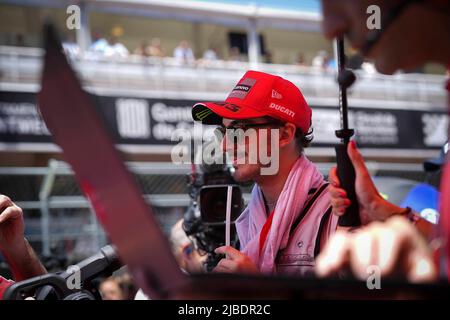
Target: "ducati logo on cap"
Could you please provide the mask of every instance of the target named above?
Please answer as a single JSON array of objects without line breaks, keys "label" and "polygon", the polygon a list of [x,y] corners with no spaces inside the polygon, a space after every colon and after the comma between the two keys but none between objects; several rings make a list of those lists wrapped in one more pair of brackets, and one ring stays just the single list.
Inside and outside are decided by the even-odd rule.
[{"label": "ducati logo on cap", "polygon": [[250,91],[253,86],[256,82],[256,80],[251,78],[245,78],[239,83],[234,88],[229,95],[228,98],[232,98],[245,99],[247,95]]}]

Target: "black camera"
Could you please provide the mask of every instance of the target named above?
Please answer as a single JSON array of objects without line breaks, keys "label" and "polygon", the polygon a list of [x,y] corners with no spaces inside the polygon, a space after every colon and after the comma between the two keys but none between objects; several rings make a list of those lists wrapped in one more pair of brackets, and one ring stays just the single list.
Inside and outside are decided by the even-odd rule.
[{"label": "black camera", "polygon": [[215,249],[226,244],[226,222],[227,204],[229,189],[231,187],[231,195],[230,218],[231,225],[230,232],[230,245],[234,247],[238,246],[238,239],[234,224],[235,221],[242,211],[244,203],[240,186],[236,184],[232,176],[231,169],[226,165],[216,164],[208,165],[202,164],[200,167],[200,172],[192,172],[189,176],[189,186],[191,202],[189,207],[184,215],[183,228],[187,235],[194,239],[196,247],[207,254],[205,265],[206,272],[210,272],[215,267],[222,257],[214,252]]},{"label": "black camera", "polygon": [[[101,300],[100,294],[93,283],[98,277],[107,277],[124,265],[120,261],[114,246],[108,245],[100,249],[100,252],[82,261],[66,271],[51,273],[31,278],[12,284],[5,292],[3,296],[3,300],[23,300],[27,297],[33,296],[37,300]],[[68,287],[74,272],[78,272],[78,286]]]}]

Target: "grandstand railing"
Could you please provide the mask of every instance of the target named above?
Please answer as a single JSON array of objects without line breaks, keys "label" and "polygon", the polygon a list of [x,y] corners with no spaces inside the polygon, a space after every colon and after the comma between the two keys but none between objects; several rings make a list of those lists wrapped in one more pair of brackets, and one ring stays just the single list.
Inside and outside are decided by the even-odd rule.
[{"label": "grandstand railing", "polygon": [[[142,91],[157,97],[199,98],[204,97],[222,99],[246,70],[251,68],[280,75],[292,81],[299,86],[310,103],[331,101],[335,105],[337,93],[334,71],[318,69],[313,67],[261,63],[257,65],[244,62],[224,61],[208,61],[200,60],[187,64],[170,57],[161,58],[132,55],[125,57],[107,57],[91,52],[80,55],[71,55],[69,59],[87,86],[95,90],[110,89],[115,92],[127,92]],[[443,109],[445,105],[444,76],[424,74],[404,74],[400,73],[390,76],[368,73],[357,69],[357,77],[365,81],[357,81],[349,92],[350,101],[364,100],[366,106],[368,101],[380,105],[392,106],[398,104],[404,108],[425,107],[436,109]],[[5,88],[5,84],[39,84],[40,74],[43,50],[38,48],[0,46],[0,89]]]}]

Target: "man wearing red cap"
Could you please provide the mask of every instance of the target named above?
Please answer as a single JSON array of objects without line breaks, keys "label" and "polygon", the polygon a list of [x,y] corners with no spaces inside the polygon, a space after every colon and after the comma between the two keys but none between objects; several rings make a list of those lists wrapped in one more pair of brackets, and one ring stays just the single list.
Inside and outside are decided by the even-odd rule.
[{"label": "man wearing red cap", "polygon": [[[240,242],[240,251],[226,246],[215,249],[217,254],[225,254],[226,258],[221,260],[215,268],[215,272],[255,272],[304,275],[313,271],[315,257],[330,234],[336,230],[337,218],[331,214],[330,199],[327,191],[328,185],[314,164],[309,161],[303,153],[303,148],[307,147],[312,138],[311,119],[312,112],[299,89],[292,82],[277,76],[255,71],[248,71],[236,85],[225,101],[200,103],[194,106],[192,112],[194,120],[217,125],[223,150],[227,152],[231,159],[235,170],[234,177],[237,182],[251,181],[255,182],[250,201],[247,207],[236,221],[236,226]],[[270,155],[270,163],[264,161],[262,154]],[[264,169],[277,168],[271,171]]]}]

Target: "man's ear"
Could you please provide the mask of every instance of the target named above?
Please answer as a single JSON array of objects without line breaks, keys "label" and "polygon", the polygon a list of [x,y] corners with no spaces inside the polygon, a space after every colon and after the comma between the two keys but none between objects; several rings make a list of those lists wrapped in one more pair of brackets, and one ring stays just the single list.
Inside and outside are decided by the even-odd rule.
[{"label": "man's ear", "polygon": [[280,128],[279,144],[280,148],[290,144],[293,140],[295,140],[296,127],[294,124],[290,123],[286,123],[284,126]]}]

